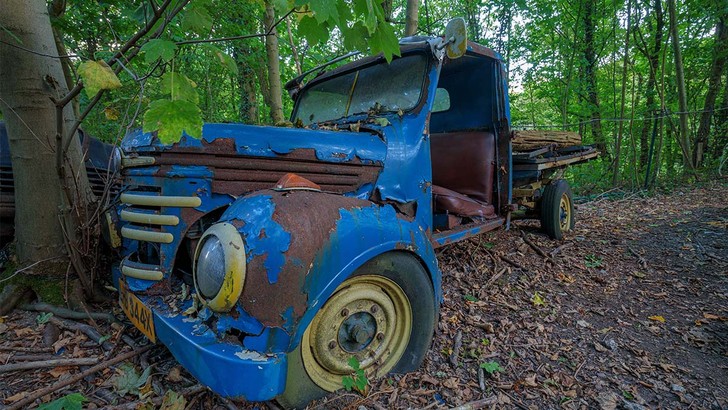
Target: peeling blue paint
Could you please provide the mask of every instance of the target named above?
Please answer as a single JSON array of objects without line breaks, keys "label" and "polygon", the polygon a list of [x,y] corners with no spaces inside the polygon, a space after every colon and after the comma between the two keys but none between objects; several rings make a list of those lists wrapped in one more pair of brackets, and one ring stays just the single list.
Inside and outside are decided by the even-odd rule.
[{"label": "peeling blue paint", "polygon": [[221,221],[231,221],[235,219],[245,222],[238,230],[244,238],[247,259],[249,263],[254,257],[264,255],[265,259],[264,265],[266,269],[269,283],[273,284],[277,282],[281,270],[285,263],[285,253],[290,245],[290,234],[272,218],[275,211],[275,204],[271,201],[271,197],[266,195],[248,196],[232,204],[221,217]]}]

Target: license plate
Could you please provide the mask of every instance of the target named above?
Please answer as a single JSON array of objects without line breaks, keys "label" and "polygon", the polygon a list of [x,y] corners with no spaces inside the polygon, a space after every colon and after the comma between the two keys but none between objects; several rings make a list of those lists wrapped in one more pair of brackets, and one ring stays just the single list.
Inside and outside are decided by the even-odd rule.
[{"label": "license plate", "polygon": [[125,314],[136,327],[150,340],[156,343],[156,339],[154,327],[153,316],[151,309],[146,306],[139,298],[129,291],[124,280],[119,279],[120,304]]}]

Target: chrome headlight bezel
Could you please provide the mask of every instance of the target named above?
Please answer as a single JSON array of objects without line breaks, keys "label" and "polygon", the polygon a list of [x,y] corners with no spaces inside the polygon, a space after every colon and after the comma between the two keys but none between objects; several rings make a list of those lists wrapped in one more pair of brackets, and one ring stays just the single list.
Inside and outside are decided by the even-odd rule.
[{"label": "chrome headlight bezel", "polygon": [[[244,244],[241,235],[232,224],[224,222],[213,225],[207,229],[198,242],[193,261],[193,280],[196,292],[200,300],[214,311],[223,312],[228,311],[234,307],[242,293],[246,274],[246,260]],[[203,247],[211,237],[215,238],[222,247],[224,263],[224,271],[223,280],[216,295],[208,298],[201,292],[198,279],[205,272],[198,272],[199,260]]]},{"label": "chrome headlight bezel", "polygon": [[112,150],[111,157],[110,170],[119,172],[122,168],[123,152],[119,146],[115,146]]}]

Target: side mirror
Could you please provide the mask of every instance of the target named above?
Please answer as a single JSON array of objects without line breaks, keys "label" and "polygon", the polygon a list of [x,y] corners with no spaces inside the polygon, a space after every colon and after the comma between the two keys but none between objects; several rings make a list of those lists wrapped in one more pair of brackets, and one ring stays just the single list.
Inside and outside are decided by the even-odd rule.
[{"label": "side mirror", "polygon": [[459,58],[465,54],[467,50],[467,30],[465,20],[461,17],[455,18],[449,21],[446,27],[444,37],[446,52],[449,59],[455,59]]}]

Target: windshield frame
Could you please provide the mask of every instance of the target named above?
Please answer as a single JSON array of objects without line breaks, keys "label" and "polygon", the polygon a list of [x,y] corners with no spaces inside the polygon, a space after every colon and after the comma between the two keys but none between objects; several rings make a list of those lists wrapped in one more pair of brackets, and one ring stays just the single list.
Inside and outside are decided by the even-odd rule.
[{"label": "windshield frame", "polygon": [[[381,64],[388,64],[382,55],[375,56],[355,61],[327,72],[314,78],[305,85],[298,94],[296,98],[294,108],[290,116],[291,121],[295,123],[298,114],[300,103],[304,94],[311,88],[317,85],[331,80],[337,78]],[[419,46],[410,48],[402,46],[401,53],[401,57],[395,57],[395,59],[400,59],[419,54],[425,58],[425,62],[418,100],[412,107],[402,111],[406,113],[412,112],[422,106],[423,99],[427,98],[427,94],[426,80],[431,69],[433,59],[428,47]],[[317,124],[326,123],[339,122],[347,118],[358,118],[362,117],[363,113],[351,113],[348,115],[322,121],[313,122],[306,126]],[[390,110],[392,111],[383,111],[382,114],[394,113],[398,111]]]}]

